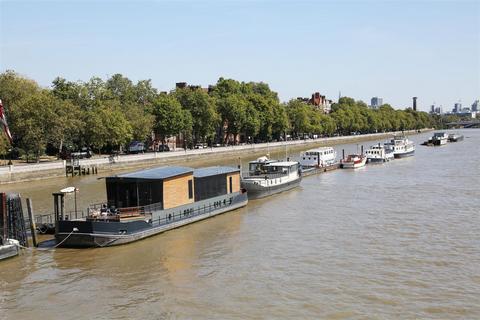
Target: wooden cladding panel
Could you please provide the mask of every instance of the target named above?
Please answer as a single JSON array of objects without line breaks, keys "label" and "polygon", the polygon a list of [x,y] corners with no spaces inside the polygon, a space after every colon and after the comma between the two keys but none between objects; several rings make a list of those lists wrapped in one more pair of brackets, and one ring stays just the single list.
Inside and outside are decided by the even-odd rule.
[{"label": "wooden cladding panel", "polygon": [[[164,209],[168,209],[187,204],[194,202],[194,198],[189,199],[188,181],[193,179],[193,174],[188,174],[164,180],[164,197],[163,195],[164,203]],[[193,183],[192,184],[192,188],[194,188]]]},{"label": "wooden cladding panel", "polygon": [[[228,193],[239,192],[240,190],[240,173],[238,172],[234,172],[236,173],[227,174],[227,191]],[[230,177],[232,177],[232,190],[230,190]]]}]

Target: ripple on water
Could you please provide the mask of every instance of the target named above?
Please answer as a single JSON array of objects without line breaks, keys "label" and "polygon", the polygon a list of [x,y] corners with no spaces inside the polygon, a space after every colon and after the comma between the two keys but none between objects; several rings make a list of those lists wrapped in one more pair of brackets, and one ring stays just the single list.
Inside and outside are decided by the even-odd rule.
[{"label": "ripple on water", "polygon": [[[416,319],[480,319],[480,226],[478,185],[480,181],[479,152],[480,130],[470,130],[464,142],[437,148],[418,147],[415,157],[357,171],[336,171],[303,179],[301,188],[259,201],[251,201],[248,207],[126,246],[88,250],[58,250],[26,252],[22,257],[3,262],[0,271],[0,307],[6,319],[48,318],[53,319],[120,319],[213,319]],[[102,192],[102,181],[81,179],[83,201],[95,200]],[[41,197],[50,197],[51,189],[59,189],[56,185],[48,185]],[[425,140],[429,134],[412,137],[417,143]],[[338,151],[356,146],[338,146]]]}]

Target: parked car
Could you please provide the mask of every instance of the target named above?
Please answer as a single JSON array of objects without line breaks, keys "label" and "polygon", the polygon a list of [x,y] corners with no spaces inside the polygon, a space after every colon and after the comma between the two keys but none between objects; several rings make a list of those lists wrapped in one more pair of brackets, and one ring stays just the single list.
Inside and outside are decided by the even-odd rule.
[{"label": "parked car", "polygon": [[131,142],[128,148],[128,152],[131,153],[143,153],[145,150],[145,146],[143,142],[136,141],[132,141],[134,142]]},{"label": "parked car", "polygon": [[196,144],[194,148],[197,149],[203,149],[207,147],[205,144]]}]

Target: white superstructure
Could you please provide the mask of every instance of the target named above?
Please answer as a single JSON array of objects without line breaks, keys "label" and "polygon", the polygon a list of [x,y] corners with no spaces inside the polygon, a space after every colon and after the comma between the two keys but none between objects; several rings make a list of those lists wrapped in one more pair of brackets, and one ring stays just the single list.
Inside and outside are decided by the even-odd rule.
[{"label": "white superstructure", "polygon": [[320,148],[308,150],[301,154],[300,161],[299,161],[302,167],[323,167],[335,164],[336,160],[336,151],[331,147],[322,147]]},{"label": "white superstructure", "polygon": [[436,132],[431,139],[433,144],[436,145],[443,145],[447,144],[448,138],[449,137],[447,133],[441,132]]},{"label": "white superstructure", "polygon": [[379,143],[378,145],[374,145],[370,147],[371,148],[366,151],[367,161],[370,162],[386,162],[394,159],[394,153],[392,148],[386,147],[386,146]]},{"label": "white superstructure", "polygon": [[286,161],[282,162],[268,159],[269,158],[263,157],[249,163],[249,175],[242,177],[241,186],[247,190],[250,198],[259,198],[290,189],[297,186],[301,180],[301,174],[299,168],[299,163],[295,161]]},{"label": "white superstructure", "polygon": [[415,143],[404,136],[394,136],[394,138],[392,138],[390,142],[385,143],[385,147],[387,148],[391,148],[393,150],[394,154],[394,158],[400,158],[409,156],[413,156],[415,151]]}]

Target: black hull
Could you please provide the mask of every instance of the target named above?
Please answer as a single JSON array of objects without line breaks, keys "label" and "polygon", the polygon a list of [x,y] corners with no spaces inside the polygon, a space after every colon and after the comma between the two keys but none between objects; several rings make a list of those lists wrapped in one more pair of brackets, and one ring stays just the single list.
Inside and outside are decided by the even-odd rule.
[{"label": "black hull", "polygon": [[442,144],[440,140],[433,140],[432,142],[434,146],[441,146],[447,144],[445,143]]},{"label": "black hull", "polygon": [[415,150],[412,150],[412,151],[405,153],[398,154],[394,154],[394,158],[397,159],[402,158],[409,157],[414,155]]},{"label": "black hull", "polygon": [[246,189],[249,195],[249,199],[258,199],[273,195],[279,193],[298,187],[301,181],[302,177],[300,176],[299,178],[293,181],[283,184],[274,186],[262,187],[257,185],[247,184],[242,183],[242,187]]},{"label": "black hull", "polygon": [[369,158],[368,160],[367,158],[367,163],[375,164],[379,164],[384,163],[388,161],[390,161],[390,159],[386,160],[388,159],[373,158]]},{"label": "black hull", "polygon": [[247,193],[239,193],[231,203],[226,202],[212,207],[212,209],[207,208],[191,214],[183,215],[173,215],[172,219],[163,223],[154,225],[150,222],[145,221],[115,222],[91,221],[58,221],[57,224],[58,231],[55,235],[57,246],[61,247],[76,248],[103,247],[125,244],[156,235],[160,233],[202,220],[230,211],[243,207],[248,203]]},{"label": "black hull", "polygon": [[465,137],[461,136],[457,138],[449,138],[448,141],[451,142],[458,142],[463,140],[464,138]]},{"label": "black hull", "polygon": [[301,175],[302,173],[302,177],[304,177],[312,175],[326,172],[338,169],[340,168],[340,164],[338,163],[336,163],[334,164],[322,167],[306,167],[302,168]]}]

